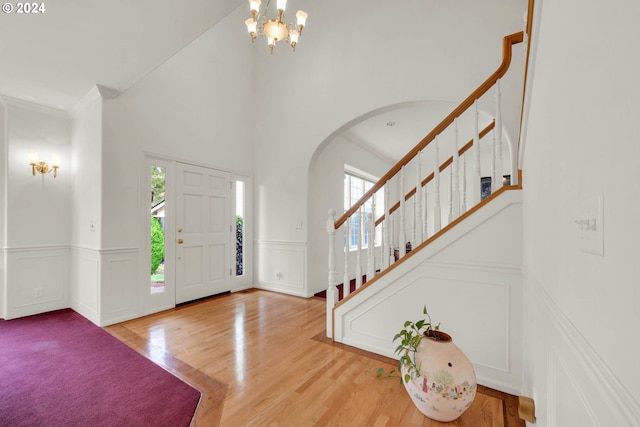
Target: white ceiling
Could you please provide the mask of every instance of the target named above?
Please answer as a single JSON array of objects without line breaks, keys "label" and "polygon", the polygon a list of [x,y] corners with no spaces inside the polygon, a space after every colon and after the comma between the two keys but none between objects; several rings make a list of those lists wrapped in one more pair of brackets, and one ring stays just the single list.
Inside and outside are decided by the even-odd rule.
[{"label": "white ceiling", "polygon": [[[383,159],[392,164],[396,163],[408,152],[414,147],[437,125],[457,107],[457,103],[442,101],[422,101],[418,102],[411,102],[387,107],[371,113],[355,124],[344,131],[341,135],[373,152]],[[465,145],[472,136],[473,123],[471,113],[467,112],[460,117],[458,123],[460,133],[459,146]],[[447,150],[452,150],[454,139],[450,128],[441,137],[440,146],[446,144],[451,145]],[[480,111],[480,123],[482,128],[493,119],[485,113]]]},{"label": "white ceiling", "polygon": [[239,6],[245,4],[247,0],[56,0],[44,2],[46,12],[36,14],[1,13],[0,21],[0,94],[60,109],[69,109],[97,83],[121,93],[206,31]]},{"label": "white ceiling", "polygon": [[425,102],[412,102],[386,108],[374,113],[369,117],[346,130],[344,135],[356,143],[362,145],[375,152],[378,156],[387,161],[394,164],[425,137],[429,130],[433,128],[458,105],[450,102],[433,101]]}]

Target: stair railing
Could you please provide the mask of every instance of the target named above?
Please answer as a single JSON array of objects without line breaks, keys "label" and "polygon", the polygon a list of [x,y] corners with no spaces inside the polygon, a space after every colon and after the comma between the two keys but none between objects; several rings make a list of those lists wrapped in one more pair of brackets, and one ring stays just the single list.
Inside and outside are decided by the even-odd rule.
[{"label": "stair railing", "polygon": [[[503,37],[503,60],[496,71],[461,103],[383,176],[355,203],[336,220],[336,210],[330,209],[326,227],[329,235],[328,286],[326,293],[327,309],[327,337],[333,337],[333,309],[339,298],[335,243],[337,232],[341,227],[345,229],[343,290],[344,298],[349,298],[351,270],[355,271],[355,291],[404,260],[410,251],[426,243],[443,229],[443,216],[447,226],[451,225],[469,210],[474,209],[490,193],[495,194],[504,184],[518,185],[519,175],[512,170],[508,181],[503,180],[504,171],[502,155],[502,126],[500,80],[508,71],[512,56],[512,46],[523,41],[525,33],[519,32]],[[495,87],[495,118],[480,127],[478,105],[478,100]],[[481,177],[481,141],[487,140],[491,134],[491,155],[489,179]],[[353,223],[358,225],[356,264],[352,270],[349,262],[350,242],[350,227]],[[461,148],[458,122],[467,119],[472,116],[472,136]],[[375,219],[376,200],[384,199],[384,214]],[[414,182],[416,186],[406,191],[407,181]],[[441,149],[450,154],[441,162]],[[444,179],[446,195],[443,201],[442,188]],[[407,222],[411,225],[410,233],[406,231]],[[391,196],[400,201],[391,204]],[[379,243],[374,240],[376,235],[380,236]]]}]

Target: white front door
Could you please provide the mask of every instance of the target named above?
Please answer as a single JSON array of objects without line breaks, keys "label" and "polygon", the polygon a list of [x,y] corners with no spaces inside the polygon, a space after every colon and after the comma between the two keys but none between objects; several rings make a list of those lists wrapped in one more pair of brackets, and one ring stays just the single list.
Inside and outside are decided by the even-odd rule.
[{"label": "white front door", "polygon": [[177,304],[229,291],[231,282],[231,210],[229,205],[230,197],[230,174],[216,170],[181,163],[177,163],[177,172],[176,249],[176,300]]}]

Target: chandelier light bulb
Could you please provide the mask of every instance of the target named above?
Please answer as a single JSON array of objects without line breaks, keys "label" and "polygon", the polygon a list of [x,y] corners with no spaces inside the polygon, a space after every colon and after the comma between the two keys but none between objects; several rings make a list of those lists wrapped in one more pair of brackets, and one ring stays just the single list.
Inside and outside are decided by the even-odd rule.
[{"label": "chandelier light bulb", "polygon": [[278,11],[285,11],[286,7],[287,0],[277,0],[277,7]]},{"label": "chandelier light bulb", "polygon": [[305,12],[301,10],[298,10],[296,14],[298,30],[301,35],[303,29],[306,24],[306,20],[308,16],[309,15]]},{"label": "chandelier light bulb", "polygon": [[249,0],[250,5],[250,9],[251,11],[253,16],[255,16],[259,13],[259,9],[261,4],[261,0]]},{"label": "chandelier light bulb", "polygon": [[256,36],[257,32],[257,22],[252,18],[248,18],[245,22],[248,32],[252,38],[252,42],[255,41]]},{"label": "chandelier light bulb", "polygon": [[290,43],[294,52],[298,41],[299,36],[299,32],[296,30],[292,30],[289,35],[290,39]]}]

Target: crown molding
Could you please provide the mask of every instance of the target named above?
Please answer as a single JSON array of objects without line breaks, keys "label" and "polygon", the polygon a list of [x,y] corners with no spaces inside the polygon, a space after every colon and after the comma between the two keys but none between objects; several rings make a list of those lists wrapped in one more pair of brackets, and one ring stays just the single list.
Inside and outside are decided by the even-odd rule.
[{"label": "crown molding", "polygon": [[69,113],[71,117],[75,118],[91,104],[98,100],[113,99],[120,95],[120,92],[105,86],[101,85],[95,85],[71,108],[69,109]]},{"label": "crown molding", "polygon": [[57,108],[51,106],[40,104],[30,101],[9,96],[8,95],[0,94],[0,98],[4,106],[11,107],[16,107],[23,108],[38,112],[45,113],[67,118],[70,116],[67,111],[63,109]]}]

